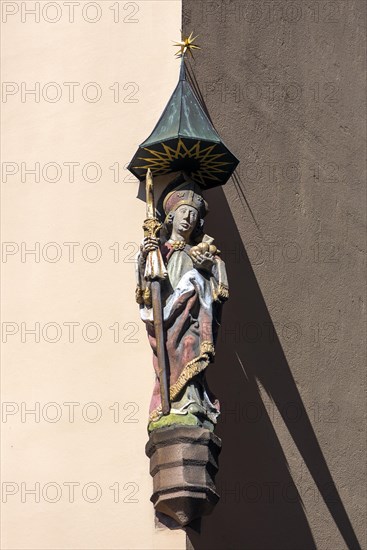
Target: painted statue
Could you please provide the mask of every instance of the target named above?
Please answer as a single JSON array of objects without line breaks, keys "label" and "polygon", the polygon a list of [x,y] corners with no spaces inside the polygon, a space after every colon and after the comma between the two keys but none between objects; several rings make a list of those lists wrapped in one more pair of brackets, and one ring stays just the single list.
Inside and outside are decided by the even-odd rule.
[{"label": "painted statue", "polygon": [[[220,413],[218,401],[208,388],[205,376],[206,367],[214,360],[216,336],[220,323],[222,303],[228,298],[228,284],[225,265],[212,238],[203,233],[204,218],[208,211],[208,206],[200,192],[200,188],[186,177],[184,181],[166,196],[163,203],[165,217],[159,236],[145,236],[137,260],[137,288],[136,297],[140,307],[141,319],[145,322],[149,341],[153,351],[153,363],[156,379],[150,406],[148,430],[174,425],[199,426],[213,431]],[[147,264],[153,251],[158,251],[164,274],[160,283],[162,321],[164,336],[165,358],[167,364],[169,396],[169,412],[163,415],[159,363],[157,353],[157,337],[155,328],[152,303],[151,282],[147,273],[151,267]]]},{"label": "painted statue", "polygon": [[[207,367],[214,361],[216,339],[219,328],[223,302],[228,298],[228,284],[225,266],[213,239],[204,233],[203,227],[208,208],[201,191],[225,185],[234,172],[239,161],[222,140],[212,123],[192,68],[186,73],[186,57],[199,48],[194,42],[196,38],[192,32],[178,43],[181,66],[177,85],[152,132],[138,147],[128,166],[129,171],[142,182],[146,179],[146,218],[143,223],[144,237],[137,260],[137,282],[136,297],[153,353],[153,364],[156,377],[151,401],[148,427],[149,439],[144,450],[150,461],[150,470],[153,480],[153,491],[151,499],[157,513],[171,518],[181,527],[211,512],[220,498],[214,485],[222,443],[214,430],[220,411],[218,401],[209,389],[206,380]],[[171,174],[174,180],[170,182],[155,205],[153,194],[153,176],[159,178],[159,189]]]}]

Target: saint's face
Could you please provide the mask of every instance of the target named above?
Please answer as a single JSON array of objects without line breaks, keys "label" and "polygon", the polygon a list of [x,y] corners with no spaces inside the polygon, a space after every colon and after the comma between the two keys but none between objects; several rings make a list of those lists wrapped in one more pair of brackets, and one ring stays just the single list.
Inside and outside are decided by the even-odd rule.
[{"label": "saint's face", "polygon": [[177,208],[174,215],[172,231],[172,237],[175,238],[175,236],[182,236],[187,243],[191,235],[197,224],[198,218],[198,211],[194,207],[187,205],[182,205]]}]

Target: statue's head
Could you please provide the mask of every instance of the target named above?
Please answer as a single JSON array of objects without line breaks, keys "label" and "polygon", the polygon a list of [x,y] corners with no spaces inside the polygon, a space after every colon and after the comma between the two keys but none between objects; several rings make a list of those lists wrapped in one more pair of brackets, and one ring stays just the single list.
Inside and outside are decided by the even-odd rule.
[{"label": "statue's head", "polygon": [[165,222],[166,233],[168,237],[172,234],[176,236],[181,237],[187,242],[196,240],[202,232],[204,221],[204,217],[208,211],[208,205],[200,193],[199,187],[193,182],[189,182],[185,182],[167,195],[163,203],[163,207],[166,215]]}]

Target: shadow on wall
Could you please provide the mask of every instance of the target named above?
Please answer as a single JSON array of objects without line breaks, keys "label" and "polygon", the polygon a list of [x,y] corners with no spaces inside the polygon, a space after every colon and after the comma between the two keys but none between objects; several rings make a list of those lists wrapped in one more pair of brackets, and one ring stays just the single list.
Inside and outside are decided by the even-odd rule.
[{"label": "shadow on wall", "polygon": [[[267,308],[222,189],[217,187],[208,197],[211,213],[206,224],[208,234],[216,234],[221,226],[220,247],[224,250],[237,250],[235,257],[229,254],[225,257],[230,285],[230,300],[224,307],[223,322],[227,334],[218,337],[216,367],[208,371],[209,385],[219,397],[224,409],[216,432],[224,440],[216,482],[221,498],[212,515],[187,528],[188,547],[201,550],[310,550],[316,547],[300,496],[290,474],[287,461],[261,397],[256,380],[260,382],[282,417],[333,518],[349,549],[359,549],[360,547],[321,450],[274,328]],[[251,343],[242,338],[240,328],[248,324],[256,322],[255,326],[266,327],[267,336]],[[235,331],[237,326],[237,333],[229,334],[230,328]]]}]

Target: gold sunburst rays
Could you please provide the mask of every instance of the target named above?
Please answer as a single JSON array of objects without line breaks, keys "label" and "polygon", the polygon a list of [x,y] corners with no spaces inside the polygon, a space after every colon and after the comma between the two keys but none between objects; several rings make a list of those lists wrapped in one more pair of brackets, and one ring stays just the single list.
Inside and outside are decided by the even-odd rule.
[{"label": "gold sunburst rays", "polygon": [[136,159],[145,162],[132,168],[146,171],[149,167],[156,176],[166,174],[172,172],[172,164],[181,159],[190,159],[198,164],[191,172],[192,179],[203,186],[207,186],[207,181],[220,182],[227,171],[224,167],[232,164],[222,158],[226,156],[225,152],[216,153],[215,151],[217,144],[210,145],[204,144],[199,140],[191,146],[187,146],[181,138],[178,139],[176,148],[170,146],[164,143],[161,144],[163,150],[157,150],[150,148],[143,148],[150,156],[141,156]]},{"label": "gold sunburst rays", "polygon": [[193,50],[201,49],[199,45],[195,44],[194,43],[194,42],[198,36],[193,37],[193,32],[191,32],[189,36],[182,36],[182,40],[180,42],[176,42],[172,45],[175,47],[181,48],[175,53],[175,56],[180,58],[185,56],[186,52],[188,52],[191,56],[193,59]]}]

